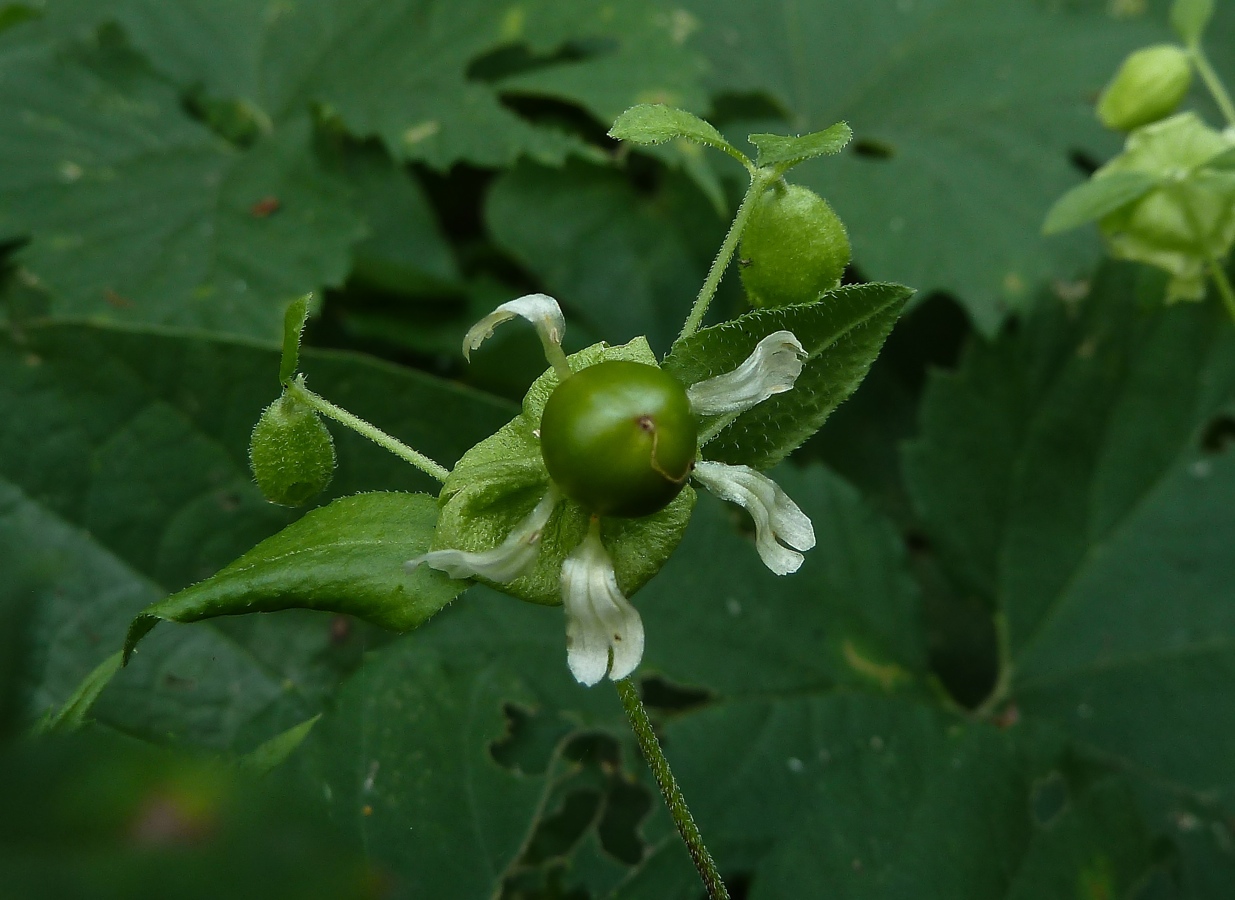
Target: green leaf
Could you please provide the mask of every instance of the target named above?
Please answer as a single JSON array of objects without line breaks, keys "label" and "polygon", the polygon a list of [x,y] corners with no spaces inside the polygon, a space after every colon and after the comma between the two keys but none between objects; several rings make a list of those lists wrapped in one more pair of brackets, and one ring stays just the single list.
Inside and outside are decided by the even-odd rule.
[{"label": "green leaf", "polygon": [[1103,177],[1093,178],[1079,185],[1057,200],[1050,210],[1042,227],[1042,232],[1048,235],[1070,230],[1101,218],[1140,198],[1160,184],[1160,179],[1148,173],[1127,171],[1112,173]]},{"label": "green leaf", "polygon": [[147,608],[132,622],[123,651],[127,663],[139,641],[160,621],[188,623],[216,617],[301,608],[348,614],[398,632],[415,629],[469,586],[423,566],[409,575],[402,567],[406,561],[425,552],[432,540],[437,517],[435,499],[423,494],[370,493],[343,498],[310,513],[260,544],[211,577]]},{"label": "green leaf", "polygon": [[662,365],[686,385],[733,370],[748,357],[760,340],[781,329],[793,332],[809,355],[793,390],[774,396],[739,416],[706,447],[706,458],[764,469],[780,461],[820,428],[831,411],[854,391],[866,373],[913,291],[898,284],[847,285],[825,294],[813,304],[755,310],[736,319],[704,329],[677,343]]},{"label": "green leaf", "polygon": [[44,716],[32,730],[33,734],[39,736],[50,734],[72,732],[82,727],[88,720],[89,713],[99,696],[122,666],[122,653],[117,652],[107,658],[86,677],[78,688],[58,710],[48,710]]},{"label": "green leaf", "polygon": [[[307,116],[290,120],[245,151],[226,144],[184,114],[180,97],[129,51],[102,41],[94,45],[19,45],[0,55],[0,115],[10,121],[0,179],[0,234],[32,238],[17,258],[50,293],[52,316],[188,327],[278,341],[288,299],[342,281],[349,267],[349,248],[362,234],[362,224],[347,206],[344,184],[321,168],[311,150],[312,128]],[[12,31],[14,39],[35,25]]]},{"label": "green leaf", "polygon": [[[618,172],[575,163],[559,172],[525,164],[498,178],[486,200],[485,219],[496,242],[543,282],[544,288],[602,338],[616,344],[644,335],[658,352],[666,350],[679,329],[728,225],[681,176],[666,175],[653,193],[642,192]],[[568,337],[576,319],[568,313]]]},{"label": "green leaf", "polygon": [[282,352],[279,373],[280,384],[287,385],[298,371],[300,347],[303,331],[307,319],[309,305],[312,295],[305,295],[289,304],[284,317]]},{"label": "green leaf", "polygon": [[840,122],[824,130],[799,136],[788,136],[773,134],[752,134],[747,138],[758,150],[757,164],[761,167],[774,167],[783,172],[809,159],[838,154],[850,143],[854,134],[846,123]]},{"label": "green leaf", "polygon": [[321,713],[273,737],[245,755],[239,761],[240,768],[254,775],[266,775],[280,766],[301,746],[321,717]]},{"label": "green leaf", "polygon": [[1230,614],[1228,584],[1235,575],[1230,545],[1235,519],[1228,499],[1235,487],[1235,458],[1222,441],[1235,403],[1235,336],[1217,304],[1159,310],[1135,306],[1135,269],[1108,267],[1074,322],[1061,308],[1045,310],[1021,331],[990,346],[971,344],[958,371],[933,377],[924,401],[921,438],[908,448],[904,463],[912,495],[933,544],[970,586],[992,598],[1006,619],[1006,696],[1023,717],[1051,721],[1082,744],[1133,769],[1201,793],[1233,782],[1226,748],[1234,738],[1235,709],[1225,683],[1235,668],[1235,623]]},{"label": "green leaf", "polygon": [[786,121],[758,122],[758,130],[806,133],[845,120],[854,130],[850,153],[795,169],[795,179],[826,197],[846,224],[852,240],[854,263],[869,279],[913,284],[925,296],[940,290],[957,297],[981,331],[993,335],[1007,315],[1032,303],[1038,284],[1082,270],[1100,257],[1099,240],[1044,242],[1039,237],[1042,212],[1078,180],[1069,155],[1079,150],[1101,160],[1116,151],[1114,139],[1093,120],[1091,100],[1129,50],[1162,39],[1161,31],[1144,22],[1114,19],[1103,4],[1049,4],[1033,0],[1014,0],[994,5],[976,0],[875,0],[859,4],[690,0],[682,4],[700,19],[699,45],[712,62],[712,91],[731,94],[766,93],[786,114]]},{"label": "green leaf", "polygon": [[[146,607],[217,571],[298,517],[263,500],[248,471],[247,437],[262,407],[277,395],[278,351],[201,337],[67,325],[24,328],[21,339],[0,331],[0,416],[23,427],[0,430],[0,607],[29,603],[28,639],[36,650],[23,677],[27,719],[61,706],[93,668],[121,647],[128,622]],[[318,713],[345,673],[359,664],[362,645],[374,639],[359,622],[337,628],[322,614],[288,612],[279,615],[220,620],[152,635],[129,667],[114,679],[91,713],[97,721],[137,736],[244,750]],[[508,420],[512,407],[440,380],[347,354],[304,350],[302,366],[314,388],[444,462],[456,460],[470,445]],[[339,429],[335,434],[340,463],[331,496],[378,488],[428,490],[435,482],[356,435]],[[452,409],[456,426],[448,432],[439,426],[441,409]]]},{"label": "green leaf", "polygon": [[662,105],[641,104],[625,111],[617,119],[609,131],[612,138],[648,145],[654,145],[681,138],[720,150],[742,162],[749,163],[745,156],[725,140],[723,136],[709,123],[684,110]]},{"label": "green leaf", "polygon": [[1170,11],[1171,25],[1184,43],[1190,46],[1198,45],[1214,12],[1214,0],[1175,0]]},{"label": "green leaf", "polygon": [[[543,498],[550,486],[537,435],[545,403],[559,381],[551,369],[534,382],[525,397],[521,414],[495,434],[472,448],[460,459],[442,489],[440,517],[432,549],[455,549],[478,553],[497,547]],[[650,516],[633,519],[604,519],[601,534],[613,561],[619,586],[628,597],[641,588],[661,567],[682,538],[696,497],[688,485],[666,508]],[[530,573],[496,587],[512,595],[541,605],[561,604],[561,571],[565,557],[578,546],[586,533],[591,514],[572,501],[563,499],[542,531],[535,567]],[[655,366],[657,360],[644,340],[638,339],[618,348],[598,344],[568,357],[575,370],[606,360],[629,360]]]}]

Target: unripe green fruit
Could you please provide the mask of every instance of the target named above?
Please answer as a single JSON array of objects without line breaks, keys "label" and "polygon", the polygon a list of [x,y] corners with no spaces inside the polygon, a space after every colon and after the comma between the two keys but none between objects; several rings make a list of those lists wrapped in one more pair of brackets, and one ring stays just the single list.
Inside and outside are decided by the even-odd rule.
[{"label": "unripe green fruit", "polygon": [[1157,121],[1171,114],[1185,98],[1191,84],[1192,68],[1187,51],[1177,46],[1164,44],[1144,48],[1129,55],[1099,99],[1096,111],[1103,124],[1113,130],[1129,131]]},{"label": "unripe green fruit", "polygon": [[334,446],[329,432],[314,410],[291,394],[286,393],[264,410],[252,434],[250,449],[251,467],[257,483],[264,496],[271,502],[288,506],[300,506],[327,487],[332,479],[335,462]]},{"label": "unripe green fruit", "polygon": [[544,407],[540,431],[542,454],[552,480],[564,494],[594,514],[624,517],[647,516],[664,508],[678,495],[689,477],[697,453],[698,427],[683,386],[656,366],[612,359],[588,367],[570,376],[555,389]]},{"label": "unripe green fruit", "polygon": [[777,184],[767,190],[759,198],[743,233],[740,248],[742,281],[754,306],[773,307],[812,302],[823,293],[837,287],[851,256],[851,248],[845,226],[823,197],[801,186]]}]

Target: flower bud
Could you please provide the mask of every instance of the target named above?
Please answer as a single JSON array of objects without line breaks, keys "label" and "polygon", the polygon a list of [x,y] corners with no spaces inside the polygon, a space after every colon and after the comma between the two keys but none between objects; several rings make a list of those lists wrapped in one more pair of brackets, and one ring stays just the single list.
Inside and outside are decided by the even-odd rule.
[{"label": "flower bud", "polygon": [[822,293],[838,287],[851,253],[849,239],[843,223],[824,199],[808,189],[797,185],[778,184],[768,189],[758,198],[741,240],[741,277],[753,306],[776,307],[815,301]]},{"label": "flower bud", "polygon": [[1129,131],[1157,121],[1171,114],[1183,100],[1189,90],[1192,74],[1191,65],[1187,51],[1175,45],[1163,44],[1144,48],[1129,55],[1100,97],[1097,106],[1097,115],[1105,126],[1114,130]]},{"label": "flower bud", "polygon": [[584,368],[561,383],[546,402],[541,422],[541,451],[551,480],[570,498],[595,515],[642,517],[664,509],[681,491],[690,475],[697,451],[698,429],[684,388],[674,378],[654,365],[612,359]]},{"label": "flower bud", "polygon": [[314,410],[290,392],[286,393],[264,410],[252,434],[250,449],[251,467],[257,483],[264,496],[273,503],[289,506],[300,506],[327,487],[332,479],[335,462],[334,446],[329,432]]}]

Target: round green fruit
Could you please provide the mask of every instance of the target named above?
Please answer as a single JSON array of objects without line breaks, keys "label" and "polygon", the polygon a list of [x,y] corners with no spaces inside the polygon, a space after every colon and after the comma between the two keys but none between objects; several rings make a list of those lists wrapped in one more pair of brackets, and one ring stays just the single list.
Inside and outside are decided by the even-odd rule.
[{"label": "round green fruit", "polygon": [[264,496],[273,503],[289,506],[300,506],[327,487],[332,479],[335,462],[334,446],[329,432],[314,410],[291,394],[285,393],[263,412],[252,434],[250,446],[250,462],[255,479]]},{"label": "round green fruit", "polygon": [[843,223],[826,201],[809,189],[797,185],[775,184],[760,196],[743,233],[740,246],[741,278],[753,305],[761,307],[776,307],[815,301],[822,293],[837,288],[851,255],[850,241]]},{"label": "round green fruit", "polygon": [[592,365],[570,376],[556,388],[545,405],[539,432],[543,458],[552,480],[565,495],[596,515],[627,517],[647,516],[664,508],[680,493],[689,476],[697,453],[698,427],[682,384],[654,365],[612,360]]}]

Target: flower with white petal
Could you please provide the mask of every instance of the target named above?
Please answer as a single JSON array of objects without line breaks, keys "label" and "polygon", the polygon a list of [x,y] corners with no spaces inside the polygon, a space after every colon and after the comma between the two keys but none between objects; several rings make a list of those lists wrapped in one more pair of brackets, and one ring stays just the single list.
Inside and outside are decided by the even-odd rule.
[{"label": "flower with white petal", "polygon": [[615,681],[631,675],[641,659],[644,645],[644,632],[640,615],[619,590],[612,561],[601,540],[598,519],[594,518],[583,541],[565,560],[561,575],[562,595],[567,623],[567,659],[570,670],[577,680],[588,687],[608,676]]},{"label": "flower with white petal", "polygon": [[421,563],[457,579],[478,577],[497,582],[508,582],[526,573],[535,564],[541,535],[559,498],[557,492],[551,489],[532,511],[508,536],[500,545],[487,551],[473,552],[450,549],[430,551],[405,563],[407,571],[414,571]]},{"label": "flower with white petal", "polygon": [[773,480],[749,467],[699,461],[692,476],[719,498],[742,505],[751,515],[756,527],[756,549],[764,563],[770,570],[779,575],[791,574],[799,568],[804,560],[801,552],[815,547],[815,534],[810,520],[793,501]]},{"label": "flower with white petal", "polygon": [[[566,617],[568,667],[576,679],[589,687],[608,677],[617,681],[629,676],[641,661],[645,636],[640,616],[621,591],[612,559],[602,540],[599,516],[592,515],[585,538],[563,560],[559,586]],[[740,504],[752,515],[756,530],[756,550],[769,569],[780,575],[795,572],[803,562],[802,552],[814,547],[815,537],[810,520],[773,480],[750,468],[696,460],[692,479],[724,500]],[[685,388],[691,411],[697,417],[733,415],[747,410],[772,396],[792,389],[802,370],[807,353],[791,331],[777,331],[761,340],[747,359],[734,370]],[[533,569],[541,535],[557,502],[570,502],[553,486],[549,493],[498,547],[480,553],[449,549],[434,550],[408,562],[408,569],[424,564],[458,578],[481,578],[491,582],[509,582]],[[535,324],[549,361],[561,381],[573,375],[561,346],[565,323],[557,302],[544,294],[532,294],[504,304],[470,328],[464,341],[465,356],[490,336],[497,325],[518,316]]]},{"label": "flower with white petal", "polygon": [[745,411],[774,395],[790,390],[801,373],[806,355],[804,348],[791,332],[782,330],[765,337],[743,363],[730,372],[697,383],[686,389],[692,410],[699,416],[711,416]]}]

